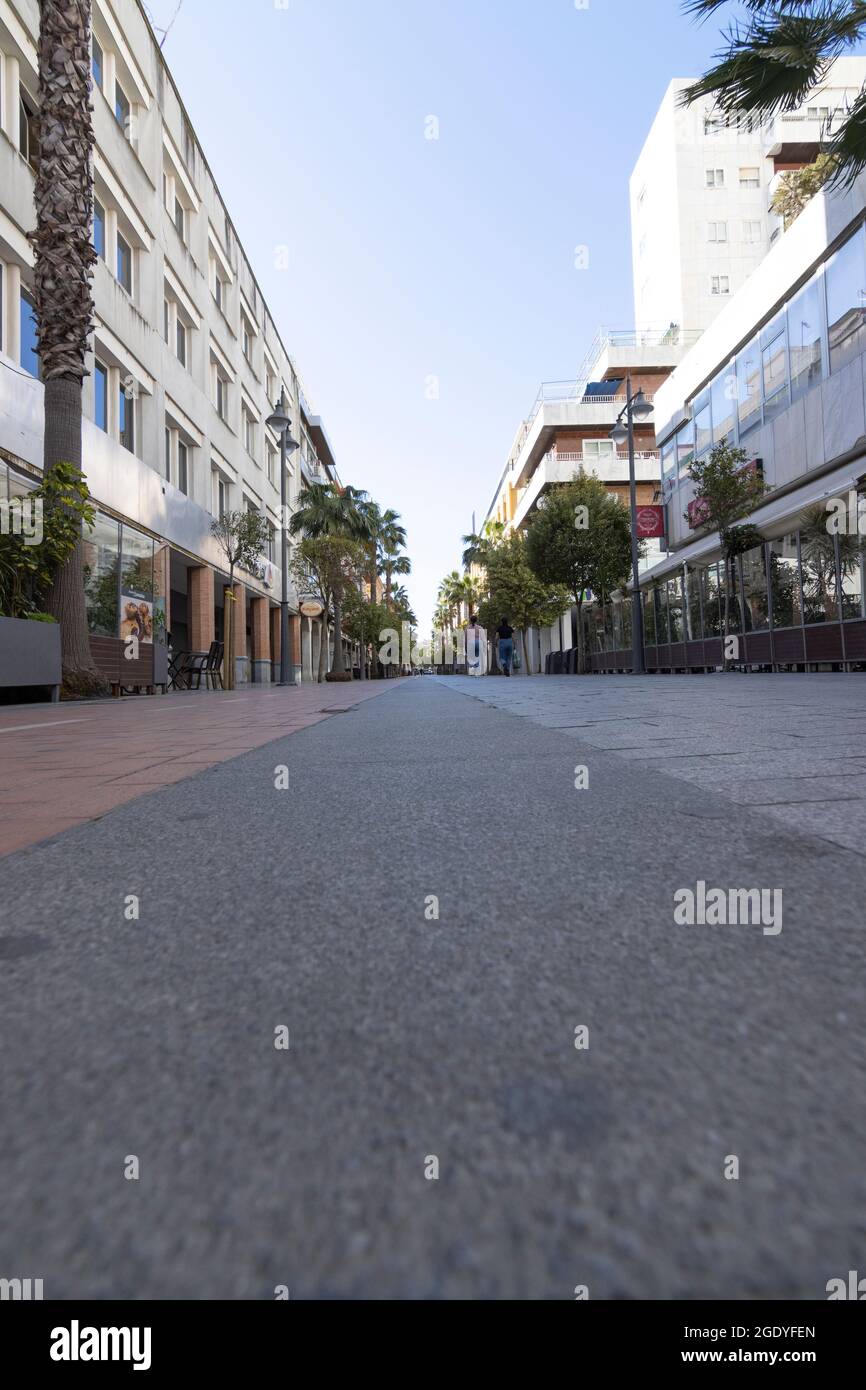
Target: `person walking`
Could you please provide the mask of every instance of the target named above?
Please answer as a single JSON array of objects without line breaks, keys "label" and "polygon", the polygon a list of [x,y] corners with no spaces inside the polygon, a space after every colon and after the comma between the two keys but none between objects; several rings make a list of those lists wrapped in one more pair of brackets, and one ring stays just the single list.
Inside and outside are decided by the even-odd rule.
[{"label": "person walking", "polygon": [[485,630],[478,625],[477,616],[471,615],[466,632],[466,644],[467,670],[469,675],[475,677],[485,676],[487,672],[487,636]]},{"label": "person walking", "polygon": [[510,678],[514,655],[514,631],[504,616],[497,630],[499,653],[499,662],[505,676]]}]

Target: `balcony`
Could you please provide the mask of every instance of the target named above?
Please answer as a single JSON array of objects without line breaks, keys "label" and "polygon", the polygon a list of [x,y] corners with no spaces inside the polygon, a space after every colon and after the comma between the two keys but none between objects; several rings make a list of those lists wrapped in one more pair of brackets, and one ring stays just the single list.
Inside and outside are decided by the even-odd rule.
[{"label": "balcony", "polygon": [[[566,453],[550,450],[541,461],[527,485],[518,492],[517,503],[512,524],[516,530],[523,525],[541,493],[553,485],[571,482],[582,470],[606,483],[628,483],[628,452],[618,452],[616,458],[600,459],[579,453]],[[658,451],[642,451],[635,454],[635,475],[638,482],[660,483],[660,455]]]}]

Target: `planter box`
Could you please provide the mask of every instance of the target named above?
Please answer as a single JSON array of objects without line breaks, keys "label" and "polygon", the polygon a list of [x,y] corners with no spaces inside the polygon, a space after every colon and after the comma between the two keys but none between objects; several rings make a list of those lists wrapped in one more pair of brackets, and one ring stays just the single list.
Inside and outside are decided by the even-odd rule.
[{"label": "planter box", "polygon": [[43,686],[51,687],[53,701],[59,699],[59,689],[62,677],[60,629],[58,624],[22,619],[0,617],[0,688]]}]

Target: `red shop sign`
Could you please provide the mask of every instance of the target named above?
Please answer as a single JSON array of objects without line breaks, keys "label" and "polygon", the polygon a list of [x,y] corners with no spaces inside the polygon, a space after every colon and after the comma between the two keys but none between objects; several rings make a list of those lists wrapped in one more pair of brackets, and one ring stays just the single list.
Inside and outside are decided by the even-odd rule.
[{"label": "red shop sign", "polygon": [[665,537],[665,525],[664,506],[652,504],[638,506],[636,511],[637,531],[638,537],[642,539],[661,538]]}]

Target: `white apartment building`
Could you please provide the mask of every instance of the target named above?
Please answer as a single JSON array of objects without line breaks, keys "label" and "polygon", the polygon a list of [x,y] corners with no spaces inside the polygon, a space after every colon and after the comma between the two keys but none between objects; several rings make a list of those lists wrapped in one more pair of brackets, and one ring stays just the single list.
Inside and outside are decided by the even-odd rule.
[{"label": "white apartment building", "polygon": [[720,116],[709,99],[684,108],[680,104],[681,93],[696,79],[679,77],[670,82],[633,172],[630,183],[635,322],[637,330],[660,330],[673,324],[695,330],[705,330],[760,263],[781,232],[781,224],[770,205],[783,172],[813,161],[841,113],[851,107],[866,80],[866,58],[844,56],[833,63],[826,78],[798,111],[765,122]]},{"label": "white apartment building", "polygon": [[[308,405],[298,373],[271,316],[139,0],[94,0],[92,67],[95,140],[94,292],[96,324],[84,393],[83,468],[99,514],[86,548],[89,617],[98,662],[121,635],[125,602],[145,593],[164,614],[174,649],[204,650],[221,637],[228,566],[209,530],[214,518],[229,510],[254,509],[269,521],[269,541],[260,576],[243,573],[238,581],[235,659],[238,680],[268,681],[279,658],[280,528],[279,441],[264,422],[284,389],[300,450],[289,460],[288,497],[292,508],[304,480],[336,478],[335,461],[322,420]],[[0,497],[24,492],[38,481],[42,460],[43,410],[34,340],[31,250],[25,236],[34,224],[33,192],[36,145],[38,0],[0,0]],[[292,589],[291,658],[297,680],[315,671],[317,634],[297,613],[298,597]]]}]

